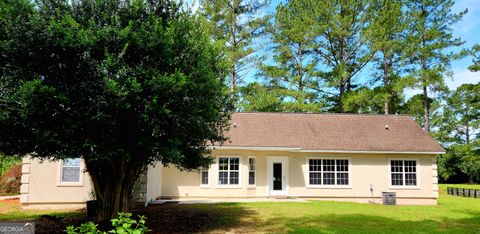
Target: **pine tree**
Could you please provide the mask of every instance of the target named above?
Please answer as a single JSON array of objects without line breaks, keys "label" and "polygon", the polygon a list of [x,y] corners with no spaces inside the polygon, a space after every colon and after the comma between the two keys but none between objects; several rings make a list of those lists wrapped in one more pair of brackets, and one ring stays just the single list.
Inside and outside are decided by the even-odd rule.
[{"label": "pine tree", "polygon": [[442,92],[446,89],[444,81],[444,77],[449,74],[448,69],[451,62],[460,56],[452,52],[448,52],[445,50],[460,46],[464,43],[460,38],[454,38],[452,34],[452,25],[461,20],[466,10],[459,13],[452,13],[451,10],[454,3],[453,0],[412,0],[407,2],[406,6],[407,16],[409,19],[409,28],[407,38],[408,46],[406,47],[408,54],[408,63],[412,65],[411,76],[413,79],[413,87],[422,89],[423,103],[423,127],[428,132],[430,128],[430,116],[429,95],[430,91],[437,91]]},{"label": "pine tree", "polygon": [[268,60],[260,65],[260,76],[266,79],[267,83],[273,83],[277,84],[279,88],[283,90],[284,97],[283,104],[283,111],[304,112],[318,112],[322,106],[319,101],[317,93],[318,79],[316,79],[317,65],[317,60],[314,59],[312,47],[314,43],[314,35],[311,29],[311,25],[304,20],[302,12],[297,11],[301,4],[298,2],[292,2],[286,5],[281,5],[277,7],[274,23],[268,30],[269,39],[271,40],[273,55],[271,60]]},{"label": "pine tree", "polygon": [[371,51],[377,53],[373,61],[379,72],[375,74],[373,82],[376,83],[380,81],[381,85],[376,89],[375,96],[380,96],[383,100],[383,113],[386,114],[392,113],[391,101],[398,100],[397,96],[401,95],[404,88],[399,80],[401,71],[402,63],[404,58],[403,47],[405,43],[404,36],[404,32],[406,28],[406,20],[402,11],[403,1],[375,0],[373,4],[375,18],[370,28],[372,33],[371,42]]},{"label": "pine tree", "polygon": [[292,0],[291,2],[303,2],[302,14],[312,22],[315,22],[313,30],[316,35],[315,40],[316,44],[313,50],[317,58],[322,64],[326,68],[321,76],[327,81],[327,86],[336,89],[336,93],[333,99],[335,106],[329,111],[344,112],[343,103],[344,95],[355,88],[353,77],[363,69],[371,60],[374,54],[367,46],[371,36],[370,29],[373,18],[373,7],[371,7],[371,1],[344,0],[338,1]]},{"label": "pine tree", "polygon": [[[443,115],[440,122],[438,131],[433,135],[448,147],[448,154],[442,157],[449,158],[458,158],[459,160],[457,167],[469,177],[469,182],[473,183],[475,178],[480,179],[480,83],[475,84],[464,84],[457,88],[446,100],[446,104],[443,109]],[[452,168],[441,168],[449,172]]]},{"label": "pine tree", "polygon": [[470,51],[470,54],[473,58],[473,64],[468,67],[470,71],[475,72],[476,72],[480,71],[480,44],[475,44]]},{"label": "pine tree", "polygon": [[254,59],[253,55],[254,51],[253,43],[255,39],[261,36],[269,18],[264,15],[262,11],[269,4],[269,0],[201,0],[200,7],[202,12],[210,22],[210,27],[213,40],[221,44],[226,47],[224,52],[229,62],[230,93],[233,95],[237,85],[252,66]]}]

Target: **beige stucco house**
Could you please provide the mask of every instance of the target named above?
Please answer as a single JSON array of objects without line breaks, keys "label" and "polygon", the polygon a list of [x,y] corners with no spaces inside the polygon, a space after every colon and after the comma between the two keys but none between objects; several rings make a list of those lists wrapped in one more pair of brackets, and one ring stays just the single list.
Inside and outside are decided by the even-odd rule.
[{"label": "beige stucco house", "polygon": [[[437,203],[438,193],[436,155],[445,153],[444,149],[413,121],[410,117],[401,115],[306,114],[286,113],[234,113],[231,122],[231,127],[227,134],[230,140],[223,145],[212,147],[212,156],[215,162],[209,168],[195,172],[182,172],[173,167],[163,167],[160,162],[154,167],[150,167],[140,179],[137,187],[136,200],[147,203],[158,199],[175,198],[248,198],[287,197],[362,202],[372,202],[381,203],[381,192],[396,192],[397,204],[433,205]],[[26,157],[23,162],[23,172],[21,190],[21,202],[24,208],[69,208],[84,207],[85,201],[91,199],[91,182],[80,159],[41,163]]]}]

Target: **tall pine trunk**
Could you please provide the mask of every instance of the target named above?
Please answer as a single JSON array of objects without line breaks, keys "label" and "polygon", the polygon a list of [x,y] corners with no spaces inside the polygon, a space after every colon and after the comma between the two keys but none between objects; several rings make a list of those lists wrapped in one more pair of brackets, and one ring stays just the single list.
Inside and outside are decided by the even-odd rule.
[{"label": "tall pine trunk", "polygon": [[89,173],[93,184],[93,188],[97,202],[97,221],[106,221],[116,217],[119,212],[125,212],[129,210],[133,187],[137,179],[142,172],[143,166],[129,161],[124,156],[120,156],[114,160],[109,160],[107,164],[102,161],[93,161],[85,160],[86,168]]},{"label": "tall pine trunk", "polygon": [[[388,84],[388,70],[387,53],[385,47],[383,50],[382,48],[383,54],[383,71],[384,69],[383,74],[384,72],[383,76],[384,86],[386,88]],[[387,115],[389,114],[389,109],[388,96],[386,95],[384,99],[384,114]]]},{"label": "tall pine trunk", "polygon": [[426,64],[424,63],[423,62],[422,69],[423,93],[423,99],[424,119],[424,127],[425,131],[429,132],[429,114],[430,108],[428,96],[428,88],[426,84],[427,83],[427,79],[426,75],[427,71]]}]

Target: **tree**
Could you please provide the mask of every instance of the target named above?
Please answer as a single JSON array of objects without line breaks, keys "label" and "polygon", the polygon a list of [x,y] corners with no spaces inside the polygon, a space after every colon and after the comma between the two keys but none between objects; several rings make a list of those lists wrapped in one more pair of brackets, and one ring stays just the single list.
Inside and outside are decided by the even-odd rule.
[{"label": "tree", "polygon": [[284,90],[278,87],[275,84],[271,85],[268,84],[266,85],[256,82],[254,82],[240,88],[240,97],[241,97],[238,108],[242,111],[248,111],[271,112],[281,112],[283,109]]},{"label": "tree", "polygon": [[[450,158],[455,158],[460,159],[455,166],[463,173],[467,175],[469,179],[469,183],[473,183],[476,181],[480,181],[480,148],[478,145],[466,144],[456,144],[449,147],[446,156]],[[442,168],[441,172],[447,171]]]},{"label": "tree", "polygon": [[475,44],[470,51],[470,53],[473,58],[473,64],[468,67],[472,72],[476,72],[480,71],[480,44]]},{"label": "tree", "polygon": [[[361,87],[346,94],[344,98],[343,104],[345,112],[354,113],[367,113],[380,114],[384,113],[386,104],[390,113],[400,113],[402,110],[404,99],[403,95],[399,92],[385,92],[384,87],[377,87],[373,88],[365,87]],[[385,100],[389,101],[385,104]]]},{"label": "tree", "polygon": [[428,1],[420,0],[407,1],[406,8],[410,26],[407,32],[407,38],[408,46],[406,46],[409,64],[413,65],[410,76],[414,79],[413,86],[422,89],[423,101],[423,126],[426,131],[430,131],[430,120],[429,91],[436,91],[443,92],[445,89],[444,76],[449,74],[448,67],[453,60],[458,58],[460,54],[445,51],[447,49],[462,45],[463,41],[459,38],[453,38],[452,31],[452,25],[461,20],[466,11],[458,13],[452,13],[451,10],[454,3],[453,0],[430,0]]},{"label": "tree", "polygon": [[335,105],[330,111],[340,112],[344,112],[343,103],[344,95],[355,88],[353,77],[361,71],[370,61],[373,57],[374,53],[366,47],[371,36],[370,29],[373,18],[371,1],[343,0],[339,1],[292,0],[288,2],[291,5],[295,4],[299,5],[298,14],[303,18],[305,22],[313,24],[311,30],[315,35],[314,40],[315,44],[312,49],[315,56],[316,60],[322,63],[324,70],[318,75],[326,80],[326,85],[338,92],[331,99]]},{"label": "tree", "polygon": [[368,28],[371,30],[370,45],[372,52],[378,54],[372,59],[379,72],[374,75],[373,82],[382,84],[375,89],[374,96],[380,96],[383,100],[383,113],[386,114],[392,113],[392,101],[398,100],[399,93],[401,94],[404,87],[399,80],[404,58],[404,52],[403,47],[405,43],[404,32],[406,28],[406,20],[402,10],[403,5],[403,1],[377,0],[372,3],[374,10],[374,20],[372,20],[372,26]]},{"label": "tree", "polygon": [[291,2],[287,5],[279,5],[275,14],[275,20],[273,26],[268,30],[268,34],[271,41],[273,53],[271,61],[264,62],[259,66],[260,70],[260,76],[264,78],[270,83],[274,83],[283,90],[284,95],[283,106],[285,111],[292,112],[318,112],[322,106],[319,101],[317,93],[319,81],[316,77],[317,67],[317,62],[313,57],[312,44],[314,41],[314,36],[311,31],[310,24],[306,23],[303,17],[305,17],[296,9],[302,6],[302,2]]},{"label": "tree", "polygon": [[229,74],[230,78],[230,93],[233,95],[238,82],[241,81],[246,72],[251,68],[253,59],[252,55],[254,52],[253,43],[254,39],[262,35],[264,28],[268,21],[268,17],[262,16],[262,9],[269,5],[269,1],[265,0],[201,0],[200,4],[203,13],[211,24],[211,32],[214,40],[223,44],[226,48],[225,52],[230,64]]},{"label": "tree", "polygon": [[469,176],[469,180],[472,184],[474,179],[480,175],[480,146],[480,83],[476,84],[464,84],[459,87],[447,98],[445,107],[443,109],[442,121],[440,121],[439,128],[434,136],[446,145],[449,149],[449,154],[460,157],[460,165],[458,166],[463,172]]},{"label": "tree", "polygon": [[[412,117],[420,126],[424,123],[424,119],[425,115],[424,116],[423,101],[423,94],[418,94],[409,98],[400,109],[400,114],[406,114]],[[434,126],[441,121],[439,121],[441,114],[441,104],[440,100],[429,98],[429,111],[430,111],[429,115],[432,120],[432,126]]]},{"label": "tree", "polygon": [[130,1],[106,0],[102,1],[24,0],[3,0],[2,4],[9,7],[0,8],[1,22],[7,34],[2,37],[0,50],[4,60],[2,67],[0,106],[0,152],[19,155],[29,153],[34,157],[44,159],[61,159],[81,157],[92,180],[95,194],[99,205],[98,220],[106,220],[128,209],[132,187],[142,171],[149,165],[159,161],[166,165],[174,165],[181,169],[190,170],[209,165],[212,159],[208,154],[208,145],[225,141],[223,133],[228,124],[229,102],[228,88],[223,84],[227,69],[217,46],[212,45],[205,21],[180,10],[175,2],[138,0]]}]

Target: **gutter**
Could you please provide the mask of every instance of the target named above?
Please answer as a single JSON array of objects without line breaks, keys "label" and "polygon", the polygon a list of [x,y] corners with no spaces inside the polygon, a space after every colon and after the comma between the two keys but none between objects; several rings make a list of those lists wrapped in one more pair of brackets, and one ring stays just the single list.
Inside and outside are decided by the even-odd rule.
[{"label": "gutter", "polygon": [[304,150],[300,148],[290,147],[261,147],[239,146],[209,146],[208,149],[221,150],[242,150],[265,151],[283,151],[290,152],[313,153],[338,153],[361,154],[420,154],[433,155],[444,154],[447,152],[424,151],[369,151],[361,150],[357,151],[347,150]]}]

